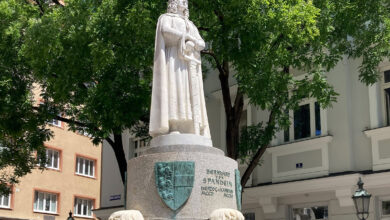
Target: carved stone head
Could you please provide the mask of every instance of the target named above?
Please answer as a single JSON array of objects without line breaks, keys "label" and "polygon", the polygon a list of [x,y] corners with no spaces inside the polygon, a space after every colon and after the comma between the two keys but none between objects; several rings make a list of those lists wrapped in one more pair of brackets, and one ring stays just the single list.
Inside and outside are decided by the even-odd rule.
[{"label": "carved stone head", "polygon": [[179,11],[183,12],[183,15],[188,18],[189,16],[188,4],[188,0],[169,0],[168,3],[168,7],[167,12],[170,13],[179,14]]}]

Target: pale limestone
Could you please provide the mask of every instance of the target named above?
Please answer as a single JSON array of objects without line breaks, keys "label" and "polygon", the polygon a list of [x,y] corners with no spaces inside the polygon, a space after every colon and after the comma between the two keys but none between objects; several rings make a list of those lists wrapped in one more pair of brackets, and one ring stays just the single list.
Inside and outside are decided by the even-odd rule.
[{"label": "pale limestone", "polygon": [[110,215],[109,220],[144,220],[144,219],[141,213],[137,210],[123,210],[125,211],[120,211],[114,212],[114,213]]},{"label": "pale limestone", "polygon": [[243,220],[245,219],[241,212],[238,211],[233,209],[216,209],[218,210],[214,210],[210,216],[210,220]]},{"label": "pale limestone", "polygon": [[[237,209],[235,185],[235,169],[237,169],[237,162],[229,158],[219,154],[210,153],[209,151],[187,152],[184,151],[180,152],[172,152],[149,154],[145,155],[129,160],[128,165],[127,205],[126,209],[132,209],[139,210],[143,215],[145,219],[208,219],[214,210],[224,208],[233,209]],[[195,171],[194,186],[190,196],[186,203],[176,213],[170,209],[158,195],[155,179],[154,167],[156,162],[172,162],[175,161],[195,161]],[[224,176],[224,181],[231,182],[233,186],[229,187],[203,183],[204,177],[213,179],[214,175],[207,174],[207,169],[228,172],[229,176]],[[232,190],[231,197],[227,198],[223,192],[214,192],[213,196],[202,195],[202,186],[214,186],[217,190],[220,188]]]},{"label": "pale limestone", "polygon": [[[128,160],[127,194],[126,209],[140,211],[145,219],[209,219],[210,216],[214,216],[218,219],[234,219],[241,220],[239,211],[231,211],[237,208],[235,172],[238,166],[236,161],[224,156],[223,151],[213,147],[210,135],[203,88],[200,51],[205,48],[205,43],[199,33],[197,28],[188,18],[188,0],[168,0],[168,13],[161,15],[158,21],[156,32],[153,78],[152,100],[149,133],[153,138],[149,147],[142,156]],[[183,206],[174,211],[166,205],[157,190],[155,172],[155,164],[161,162],[194,162],[194,181],[191,193]],[[170,195],[175,193],[175,183],[169,185]],[[213,211],[222,209],[227,211],[220,211],[213,215]],[[191,186],[191,182],[185,187]],[[188,195],[188,192],[180,195]]]},{"label": "pale limestone", "polygon": [[143,155],[150,154],[158,153],[177,152],[185,152],[189,153],[196,152],[202,152],[207,153],[220,155],[224,155],[223,151],[217,148],[213,147],[200,146],[194,145],[187,145],[183,144],[181,145],[164,146],[158,147],[154,147],[146,149],[143,153]]},{"label": "pale limestone", "polygon": [[188,4],[187,0],[169,0],[168,5],[168,12],[160,16],[156,30],[153,76],[152,95],[149,132],[152,137],[155,137],[173,132],[196,134],[210,138],[210,134],[204,95],[200,51],[205,48],[205,43],[199,33],[198,29],[188,18]]},{"label": "pale limestone", "polygon": [[211,138],[198,135],[190,134],[186,134],[170,133],[172,134],[163,135],[155,137],[151,140],[150,145],[151,148],[158,146],[169,146],[182,145],[186,145],[191,146],[189,145],[203,146],[212,147],[212,143]]}]

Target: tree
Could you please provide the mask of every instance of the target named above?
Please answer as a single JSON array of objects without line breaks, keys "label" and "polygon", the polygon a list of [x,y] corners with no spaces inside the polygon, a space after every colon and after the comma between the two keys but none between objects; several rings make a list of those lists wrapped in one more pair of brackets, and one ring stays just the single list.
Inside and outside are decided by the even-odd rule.
[{"label": "tree", "polygon": [[[40,162],[42,170],[44,168],[45,152],[43,142],[52,138],[52,133],[44,126],[53,119],[68,123],[72,131],[86,132],[92,136],[92,141],[96,144],[105,140],[110,144],[116,155],[122,179],[124,182],[127,165],[122,142],[122,132],[126,129],[135,128],[140,119],[147,115],[150,102],[151,65],[153,58],[154,29],[158,14],[152,14],[154,5],[147,10],[142,9],[150,4],[136,1],[130,6],[122,7],[117,1],[69,0],[64,7],[59,1],[47,1],[1,0],[0,5],[0,34],[1,39],[0,48],[0,105],[0,142],[4,149],[0,153],[0,170],[7,170],[9,175],[0,178],[0,185],[6,188],[7,184],[17,183],[18,178],[29,172]],[[33,98],[33,90],[38,91],[43,103],[38,106]],[[34,156],[37,151],[38,157]]]},{"label": "tree", "polygon": [[[367,84],[375,82],[378,77],[376,67],[380,61],[389,56],[390,36],[389,3],[385,0],[251,0],[247,1],[231,0],[190,1],[191,19],[198,27],[209,46],[203,52],[203,57],[219,75],[227,121],[226,138],[227,156],[248,161],[248,167],[242,178],[242,186],[246,183],[277,130],[287,128],[290,120],[284,111],[296,109],[300,100],[308,96],[316,98],[322,107],[328,107],[336,100],[337,94],[327,82],[325,73],[336,65],[344,55],[354,58],[363,57],[360,79]],[[22,87],[22,92],[27,95],[34,84],[40,85],[44,104],[38,107],[29,104],[34,110],[23,111],[28,119],[34,119],[41,130],[32,130],[33,134],[44,134],[41,142],[51,137],[41,124],[53,118],[69,123],[72,130],[84,130],[91,134],[95,143],[105,140],[112,146],[124,181],[126,166],[121,135],[123,130],[137,127],[139,119],[147,120],[150,92],[151,68],[153,61],[154,37],[157,17],[166,11],[166,1],[156,0],[144,1],[138,0],[66,1],[65,7],[57,1],[47,1],[35,0],[33,5],[30,1],[14,0],[6,2],[0,9],[1,16],[19,7],[23,13],[30,12],[21,19],[12,17],[5,21],[1,37],[7,36],[9,27],[14,27],[18,34],[13,35],[14,46],[10,48],[18,65],[23,65],[24,72],[13,70],[14,64],[3,56],[0,64],[8,68],[11,76],[1,83],[12,87],[20,83],[9,81],[13,74],[25,80],[28,86]],[[245,129],[239,138],[239,125],[245,96],[249,98],[250,103],[269,113],[269,121]],[[290,73],[291,68],[305,70],[309,76],[302,80],[295,80]],[[0,102],[13,99],[14,94],[10,91],[0,95]],[[229,90],[233,76],[238,83],[238,89],[235,95]],[[20,101],[31,102],[29,97],[23,95]],[[57,113],[64,113],[65,117],[58,117]],[[19,133],[22,137],[26,137],[25,133]],[[2,110],[0,117],[7,112]]]},{"label": "tree", "polygon": [[27,26],[29,17],[34,13],[34,9],[29,5],[21,5],[16,1],[11,0],[7,1],[0,1],[0,98],[0,192],[7,193],[10,191],[8,184],[14,184],[18,182],[18,178],[30,172],[36,165],[40,161],[45,161],[45,149],[42,143],[51,137],[50,133],[44,126],[45,122],[41,113],[34,111],[31,91],[33,87],[32,78],[28,67],[25,61],[20,58],[18,52],[23,43],[21,37],[23,34],[21,30]]},{"label": "tree", "polygon": [[[377,68],[379,63],[390,56],[390,3],[385,0],[342,0],[253,0],[249,1],[229,0],[220,1],[205,0],[203,1],[192,1],[192,18],[199,27],[209,46],[203,53],[219,74],[226,117],[226,141],[227,155],[234,159],[241,159],[247,162],[248,166],[242,177],[241,184],[245,185],[277,131],[288,128],[290,121],[286,112],[297,109],[300,100],[309,97],[317,99],[323,108],[329,107],[336,101],[337,95],[333,88],[326,80],[326,73],[333,68],[346,55],[350,58],[364,58],[360,70],[360,80],[368,85],[376,82],[379,76]],[[251,104],[268,113],[268,121],[244,129],[240,141],[239,132],[239,123],[243,110],[244,96],[247,96]],[[291,68],[306,71],[308,76],[301,80],[295,80],[290,72]],[[238,88],[234,97],[230,89],[232,74],[238,83]]]},{"label": "tree", "polygon": [[68,123],[73,131],[85,131],[93,137],[93,143],[100,143],[103,139],[111,145],[117,159],[122,178],[124,182],[127,164],[122,142],[122,132],[133,127],[141,117],[147,114],[150,101],[151,64],[153,57],[153,48],[149,45],[153,40],[153,32],[152,28],[141,29],[153,25],[153,17],[148,10],[143,10],[144,3],[138,2],[130,7],[123,8],[118,6],[115,1],[104,1],[100,2],[91,0],[83,1],[71,0],[66,2],[66,7],[47,7],[42,16],[35,19],[30,19],[30,24],[26,32],[25,41],[20,53],[29,62],[34,79],[41,87],[41,95],[46,103],[42,107],[54,113],[64,113],[65,117],[58,119]]}]

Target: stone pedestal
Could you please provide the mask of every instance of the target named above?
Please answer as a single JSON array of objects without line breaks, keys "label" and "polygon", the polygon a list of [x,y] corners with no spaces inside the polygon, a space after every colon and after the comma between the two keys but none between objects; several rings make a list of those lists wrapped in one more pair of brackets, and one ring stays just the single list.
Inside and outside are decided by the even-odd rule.
[{"label": "stone pedestal", "polygon": [[[211,146],[211,140],[195,135],[188,135],[172,134],[170,135],[160,136],[156,139],[152,140],[150,149],[146,151],[145,155],[129,160],[128,167],[127,204],[126,210],[139,210],[145,219],[209,219],[212,212],[218,209],[237,209],[236,184],[236,178],[237,162],[225,156],[222,151]],[[164,201],[160,195],[156,185],[155,164],[161,162],[193,162],[194,168],[193,186],[187,201],[181,207],[176,210],[172,210]]]}]

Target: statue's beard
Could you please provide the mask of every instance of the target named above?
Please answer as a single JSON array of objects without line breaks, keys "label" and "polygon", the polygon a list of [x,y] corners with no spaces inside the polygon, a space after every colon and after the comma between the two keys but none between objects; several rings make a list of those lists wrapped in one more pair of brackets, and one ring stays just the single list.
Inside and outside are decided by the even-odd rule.
[{"label": "statue's beard", "polygon": [[178,14],[180,14],[185,15],[185,11],[189,9],[185,8],[179,8],[178,6],[177,13]]}]

